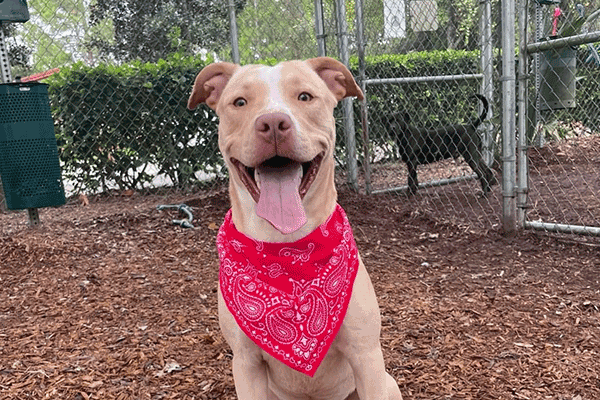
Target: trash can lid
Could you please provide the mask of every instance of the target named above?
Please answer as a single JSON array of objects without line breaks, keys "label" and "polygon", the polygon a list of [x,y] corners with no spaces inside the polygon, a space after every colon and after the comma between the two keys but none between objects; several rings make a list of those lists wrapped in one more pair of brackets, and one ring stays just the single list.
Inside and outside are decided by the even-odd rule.
[{"label": "trash can lid", "polygon": [[25,0],[2,0],[0,3],[0,21],[21,22],[27,22],[30,18],[27,4]]}]

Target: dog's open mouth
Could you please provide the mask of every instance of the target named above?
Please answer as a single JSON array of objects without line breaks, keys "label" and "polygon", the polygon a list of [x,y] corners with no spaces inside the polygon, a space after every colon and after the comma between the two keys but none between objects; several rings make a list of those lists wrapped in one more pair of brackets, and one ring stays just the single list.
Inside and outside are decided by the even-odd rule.
[{"label": "dog's open mouth", "polygon": [[283,171],[287,169],[291,169],[301,167],[302,171],[301,180],[298,190],[300,197],[303,198],[312,184],[319,170],[324,154],[322,152],[309,162],[300,163],[291,159],[277,156],[267,160],[257,167],[250,167],[246,166],[236,159],[232,158],[231,160],[237,171],[240,178],[250,194],[258,204],[260,196],[260,178],[257,182],[257,174],[260,175],[260,171],[270,170],[274,172],[278,170]]},{"label": "dog's open mouth", "polygon": [[267,160],[255,167],[250,167],[233,158],[231,160],[241,180],[252,197],[257,204],[256,211],[259,216],[267,220],[277,229],[286,235],[298,229],[306,223],[306,218],[302,204],[302,200],[312,185],[319,171],[325,153],[321,153],[309,162],[300,162],[287,158],[276,156]]}]

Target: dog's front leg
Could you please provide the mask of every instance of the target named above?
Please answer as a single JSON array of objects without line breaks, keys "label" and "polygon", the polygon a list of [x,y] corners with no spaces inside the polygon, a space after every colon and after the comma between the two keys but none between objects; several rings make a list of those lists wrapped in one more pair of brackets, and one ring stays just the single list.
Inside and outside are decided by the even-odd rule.
[{"label": "dog's front leg", "polygon": [[218,297],[219,322],[223,335],[233,351],[232,371],[238,400],[277,400],[270,392],[268,384],[267,366],[260,348],[247,336],[241,331],[234,318],[225,305],[219,286]]},{"label": "dog's front leg", "polygon": [[401,400],[402,398],[396,382],[386,373],[383,355],[380,343],[380,332],[381,328],[380,311],[372,284],[365,268],[361,260],[351,299],[344,321],[337,338],[339,348],[348,360],[353,371],[356,388],[356,393],[349,399],[355,399],[357,394],[359,400]]},{"label": "dog's front leg", "polygon": [[381,349],[378,348],[368,353],[361,354],[354,358],[350,357],[350,361],[354,374],[356,387],[356,391],[360,400],[388,400],[385,370],[381,366],[385,365]]},{"label": "dog's front leg", "polygon": [[380,346],[378,343],[370,352],[358,353],[354,356],[349,357],[350,363],[353,370],[355,380],[356,390],[347,400],[402,400],[402,396],[397,383],[392,376],[385,371],[383,354]]},{"label": "dog's front leg", "polygon": [[233,374],[237,396],[239,400],[259,400],[276,399],[271,394],[268,385],[268,380],[266,366],[261,354],[256,354],[245,351],[240,354],[234,354],[232,366]]}]

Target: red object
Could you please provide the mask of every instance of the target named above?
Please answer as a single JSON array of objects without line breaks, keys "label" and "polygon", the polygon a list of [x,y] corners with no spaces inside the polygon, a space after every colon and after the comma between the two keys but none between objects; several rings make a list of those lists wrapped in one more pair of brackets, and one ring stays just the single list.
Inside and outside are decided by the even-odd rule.
[{"label": "red object", "polygon": [[552,24],[553,28],[552,29],[552,36],[556,36],[557,34],[558,18],[561,16],[562,12],[560,8],[561,7],[556,7],[554,11],[553,19]]},{"label": "red object", "polygon": [[220,261],[219,281],[222,295],[228,308],[245,334],[267,353],[295,370],[312,377],[328,351],[342,324],[347,310],[359,264],[358,252],[351,228],[342,206],[336,205],[336,209],[326,222],[302,239],[292,243],[274,243],[257,241],[238,231],[232,221],[232,210],[228,212],[217,236],[217,245]]},{"label": "red object", "polygon": [[46,78],[60,71],[60,69],[59,68],[55,68],[50,70],[35,74],[25,77],[21,78],[21,82],[23,82],[38,81]]}]

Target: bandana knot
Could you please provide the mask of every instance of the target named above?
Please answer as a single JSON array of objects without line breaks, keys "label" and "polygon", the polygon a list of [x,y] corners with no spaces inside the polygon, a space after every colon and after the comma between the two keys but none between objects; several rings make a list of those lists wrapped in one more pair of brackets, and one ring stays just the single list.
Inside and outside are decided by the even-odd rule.
[{"label": "bandana knot", "polygon": [[347,217],[341,206],[337,205],[328,220],[304,238],[292,243],[275,243],[258,241],[248,237],[236,229],[232,221],[231,209],[227,214],[217,236],[217,248],[220,260],[219,283],[225,303],[243,332],[268,354],[294,369],[312,377],[327,353],[341,326],[347,310],[359,264],[358,252]]}]

